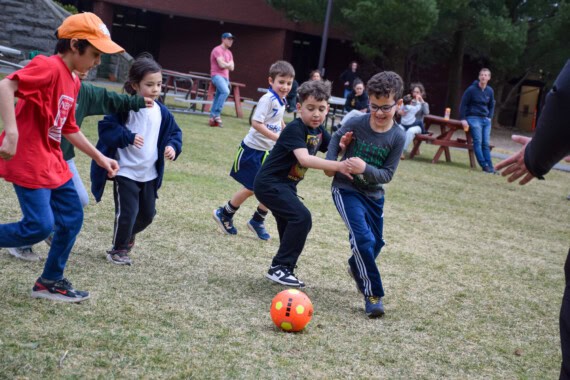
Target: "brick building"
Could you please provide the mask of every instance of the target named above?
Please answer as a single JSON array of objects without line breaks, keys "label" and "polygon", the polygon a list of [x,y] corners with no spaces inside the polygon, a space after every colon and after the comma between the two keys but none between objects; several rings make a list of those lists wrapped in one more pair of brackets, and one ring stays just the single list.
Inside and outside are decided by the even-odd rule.
[{"label": "brick building", "polygon": [[[322,26],[290,21],[282,13],[272,8],[263,0],[211,0],[207,1],[145,0],[70,0],[61,2],[77,6],[80,11],[91,11],[99,15],[109,27],[113,38],[133,56],[143,51],[150,51],[164,68],[185,72],[209,72],[209,56],[211,49],[221,42],[220,37],[223,32],[230,32],[237,37],[232,49],[237,69],[230,75],[233,81],[245,83],[244,95],[255,98],[259,96],[257,87],[267,87],[267,74],[270,64],[279,59],[286,59],[295,66],[298,81],[306,80],[310,71],[317,68],[321,42]],[[325,64],[325,76],[333,81],[335,94],[340,94],[342,85],[338,80],[339,75],[356,55],[346,35],[333,28],[329,34]]]}]

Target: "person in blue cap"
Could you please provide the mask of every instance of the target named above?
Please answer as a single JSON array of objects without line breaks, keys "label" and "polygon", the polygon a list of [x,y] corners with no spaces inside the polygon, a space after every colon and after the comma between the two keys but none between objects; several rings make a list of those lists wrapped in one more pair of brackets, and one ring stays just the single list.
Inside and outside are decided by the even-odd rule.
[{"label": "person in blue cap", "polygon": [[232,53],[230,49],[235,38],[233,34],[227,32],[222,34],[221,39],[221,44],[215,47],[210,54],[210,72],[212,80],[212,84],[216,87],[216,91],[210,113],[209,125],[213,127],[222,127],[221,111],[230,92],[229,72],[234,70],[235,66]]}]

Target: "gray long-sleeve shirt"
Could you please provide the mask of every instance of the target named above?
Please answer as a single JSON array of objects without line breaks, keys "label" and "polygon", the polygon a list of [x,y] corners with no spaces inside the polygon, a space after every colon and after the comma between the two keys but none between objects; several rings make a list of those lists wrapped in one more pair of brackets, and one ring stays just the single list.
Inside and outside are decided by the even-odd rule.
[{"label": "gray long-sleeve shirt", "polygon": [[391,129],[385,132],[375,132],[370,126],[370,114],[364,114],[349,120],[332,136],[326,157],[329,160],[336,160],[340,151],[339,143],[342,136],[346,133],[352,131],[353,135],[352,141],[347,148],[342,160],[353,157],[358,157],[367,163],[364,174],[354,175],[352,181],[341,173],[336,172],[332,185],[341,188],[360,192],[373,199],[380,199],[384,194],[383,184],[390,182],[397,168],[404,147],[405,133],[395,122]]}]

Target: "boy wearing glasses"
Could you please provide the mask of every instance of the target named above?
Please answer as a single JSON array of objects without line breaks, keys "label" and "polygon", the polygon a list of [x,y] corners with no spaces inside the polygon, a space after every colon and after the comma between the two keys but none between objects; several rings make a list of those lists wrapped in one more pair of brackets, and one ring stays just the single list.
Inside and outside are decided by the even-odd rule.
[{"label": "boy wearing glasses", "polygon": [[348,261],[350,274],[354,279],[360,292],[364,295],[366,314],[371,318],[381,317],[385,312],[382,301],[384,294],[380,273],[375,261],[384,245],[383,234],[383,217],[384,195],[383,184],[390,182],[396,170],[404,147],[405,133],[393,120],[398,106],[402,101],[403,82],[400,75],[387,71],[376,74],[368,81],[367,88],[369,99],[370,112],[350,119],[332,136],[325,159],[336,161],[339,151],[339,139],[347,133],[352,133],[352,141],[348,145],[341,161],[346,161],[350,172],[354,176],[352,180],[341,173],[325,172],[334,178],[332,185],[332,196],[337,209],[348,229],[352,255]]}]

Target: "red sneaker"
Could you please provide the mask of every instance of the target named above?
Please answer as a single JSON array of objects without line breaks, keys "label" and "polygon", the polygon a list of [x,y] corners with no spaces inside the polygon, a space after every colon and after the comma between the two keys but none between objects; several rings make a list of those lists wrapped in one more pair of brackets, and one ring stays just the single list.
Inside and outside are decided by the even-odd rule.
[{"label": "red sneaker", "polygon": [[217,127],[218,125],[217,121],[213,118],[210,118],[209,121],[209,126],[213,127]]}]

